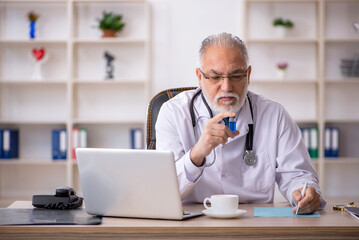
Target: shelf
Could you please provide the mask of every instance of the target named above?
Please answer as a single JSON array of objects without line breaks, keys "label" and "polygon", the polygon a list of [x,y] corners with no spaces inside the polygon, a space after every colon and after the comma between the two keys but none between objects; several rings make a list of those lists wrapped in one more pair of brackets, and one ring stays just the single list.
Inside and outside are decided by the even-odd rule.
[{"label": "shelf", "polygon": [[41,159],[43,160],[37,159],[0,159],[0,166],[19,165],[23,165],[21,166],[28,165],[33,165],[52,166],[66,166],[67,161],[65,160],[55,160]]},{"label": "shelf", "polygon": [[350,78],[348,77],[344,77],[340,79],[327,79],[326,78],[325,83],[332,84],[359,84],[359,78],[357,77]]},{"label": "shelf", "polygon": [[145,122],[140,120],[134,120],[112,119],[92,119],[94,120],[88,119],[74,119],[73,122],[73,124],[86,124],[111,125],[126,125],[130,124],[135,125],[145,124]]},{"label": "shelf", "polygon": [[77,85],[143,85],[146,83],[145,80],[128,80],[118,79],[115,79],[111,80],[74,80],[74,82],[73,83]]},{"label": "shelf", "polygon": [[[68,185],[77,188],[79,184],[77,171],[71,167],[78,164],[69,159],[65,160],[52,160],[52,130],[61,128],[67,130],[67,154],[71,154],[71,133],[74,128],[81,127],[88,130],[87,141],[89,147],[116,148],[131,148],[131,128],[145,128],[145,117],[150,88],[150,38],[150,8],[147,0],[0,0],[0,128],[15,128],[19,130],[19,153],[20,159],[0,160],[0,199],[13,198],[20,199],[25,196],[31,196],[35,192],[42,192],[63,185]],[[126,27],[114,38],[101,38],[102,31],[94,27],[97,18],[101,17],[103,10],[122,14]],[[31,79],[36,67],[32,57],[32,49],[43,47],[50,56],[41,68],[44,81],[37,81]],[[41,17],[36,24],[36,39],[30,39],[27,14],[32,10]],[[107,59],[103,56],[105,51],[109,51],[114,57],[112,67],[114,79],[105,80]]]},{"label": "shelf", "polygon": [[26,84],[34,85],[38,84],[39,85],[66,85],[67,83],[67,81],[65,80],[44,80],[40,81],[34,80],[0,80],[0,85],[28,85]]},{"label": "shelf", "polygon": [[259,39],[249,39],[245,42],[248,44],[252,44],[250,43],[257,44],[309,44],[317,44],[319,40],[315,39],[305,39],[291,38],[287,37],[289,38],[277,38]]},{"label": "shelf", "polygon": [[[338,38],[336,39],[332,38],[328,38],[324,40],[326,41],[324,42],[329,43],[359,43],[359,38]],[[359,36],[359,33],[358,34]]]},{"label": "shelf", "polygon": [[325,158],[325,164],[359,164],[359,158],[342,157],[338,157],[340,158]]},{"label": "shelf", "polygon": [[122,37],[116,37],[114,38],[109,38],[91,39],[74,39],[73,42],[79,44],[95,44],[112,43],[128,43],[141,44],[145,44],[146,40],[144,38],[140,38]]},{"label": "shelf", "polygon": [[146,1],[144,0],[100,0],[102,1],[96,0],[73,0],[74,3],[143,3]]},{"label": "shelf", "polygon": [[251,84],[318,84],[318,81],[316,80],[308,80],[284,79],[251,79]]},{"label": "shelf", "polygon": [[16,120],[0,119],[0,124],[13,124],[36,125],[66,125],[66,121],[52,120],[47,121],[45,120]]},{"label": "shelf", "polygon": [[352,123],[356,124],[358,123],[359,125],[359,119],[327,119],[326,118],[325,123],[334,123],[339,124],[337,123],[350,124],[354,124]]},{"label": "shelf", "polygon": [[[248,0],[248,2],[253,3],[297,3],[296,1],[290,0]],[[301,3],[316,3],[319,1],[317,0],[300,0]]]},{"label": "shelf", "polygon": [[36,39],[32,40],[28,39],[1,39],[0,42],[0,44],[16,45],[17,44],[54,44],[66,44],[67,42],[67,40],[61,40],[43,39]]},{"label": "shelf", "polygon": [[6,4],[13,3],[66,3],[70,0],[0,0],[0,4],[3,3],[8,3]]}]

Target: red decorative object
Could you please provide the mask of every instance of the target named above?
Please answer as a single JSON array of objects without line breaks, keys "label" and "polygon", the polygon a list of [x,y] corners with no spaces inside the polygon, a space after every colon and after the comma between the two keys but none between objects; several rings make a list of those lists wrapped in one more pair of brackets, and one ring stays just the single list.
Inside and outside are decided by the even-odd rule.
[{"label": "red decorative object", "polygon": [[32,53],[36,60],[36,61],[40,61],[45,55],[45,50],[44,48],[38,49],[34,48],[33,50],[32,48]]}]

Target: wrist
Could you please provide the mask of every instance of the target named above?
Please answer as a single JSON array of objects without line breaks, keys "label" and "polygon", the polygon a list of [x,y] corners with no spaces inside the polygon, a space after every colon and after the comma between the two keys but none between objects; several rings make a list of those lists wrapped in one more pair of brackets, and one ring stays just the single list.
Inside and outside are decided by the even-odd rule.
[{"label": "wrist", "polygon": [[195,146],[194,146],[191,151],[190,154],[190,159],[195,166],[200,167],[203,165],[205,158],[205,156],[201,156],[203,155],[197,153]]}]

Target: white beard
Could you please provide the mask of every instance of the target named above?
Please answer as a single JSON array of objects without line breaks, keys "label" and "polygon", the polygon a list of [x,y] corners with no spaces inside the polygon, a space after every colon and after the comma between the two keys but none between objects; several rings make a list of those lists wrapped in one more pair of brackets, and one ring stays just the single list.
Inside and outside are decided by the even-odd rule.
[{"label": "white beard", "polygon": [[[221,93],[215,96],[215,99],[212,101],[207,91],[203,86],[204,86],[203,81],[202,83],[202,91],[205,98],[208,104],[213,111],[217,113],[226,112],[232,112],[236,113],[241,109],[244,104],[246,98],[247,92],[247,83],[243,90],[241,98],[238,94],[230,92],[228,93]],[[223,106],[219,106],[218,101],[220,97],[233,97],[236,99],[234,104],[232,104],[232,102],[227,104],[227,106],[221,107]]]}]

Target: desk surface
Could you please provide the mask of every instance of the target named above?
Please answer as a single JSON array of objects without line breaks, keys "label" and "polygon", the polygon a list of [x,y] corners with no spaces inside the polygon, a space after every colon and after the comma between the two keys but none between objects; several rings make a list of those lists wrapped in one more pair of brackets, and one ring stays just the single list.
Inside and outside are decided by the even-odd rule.
[{"label": "desk surface", "polygon": [[[167,239],[172,238],[183,239],[188,238],[199,239],[241,237],[252,238],[269,238],[276,239],[280,238],[291,239],[359,239],[359,221],[346,212],[336,211],[332,210],[332,205],[346,203],[337,201],[329,201],[326,209],[320,211],[321,217],[317,218],[265,218],[253,216],[254,206],[261,207],[288,207],[288,203],[264,204],[240,204],[238,208],[247,210],[246,214],[238,218],[230,219],[217,219],[204,216],[199,217],[182,221],[164,220],[138,219],[104,217],[102,225],[66,226],[4,226],[0,227],[0,239],[17,239],[21,238],[32,239],[63,239],[66,235],[66,239],[103,239],[134,238],[138,239],[143,238],[163,238]],[[185,205],[183,210],[190,211],[202,211],[204,207],[200,204]],[[18,201],[8,207],[15,208],[31,208],[31,202],[22,202]]]}]

